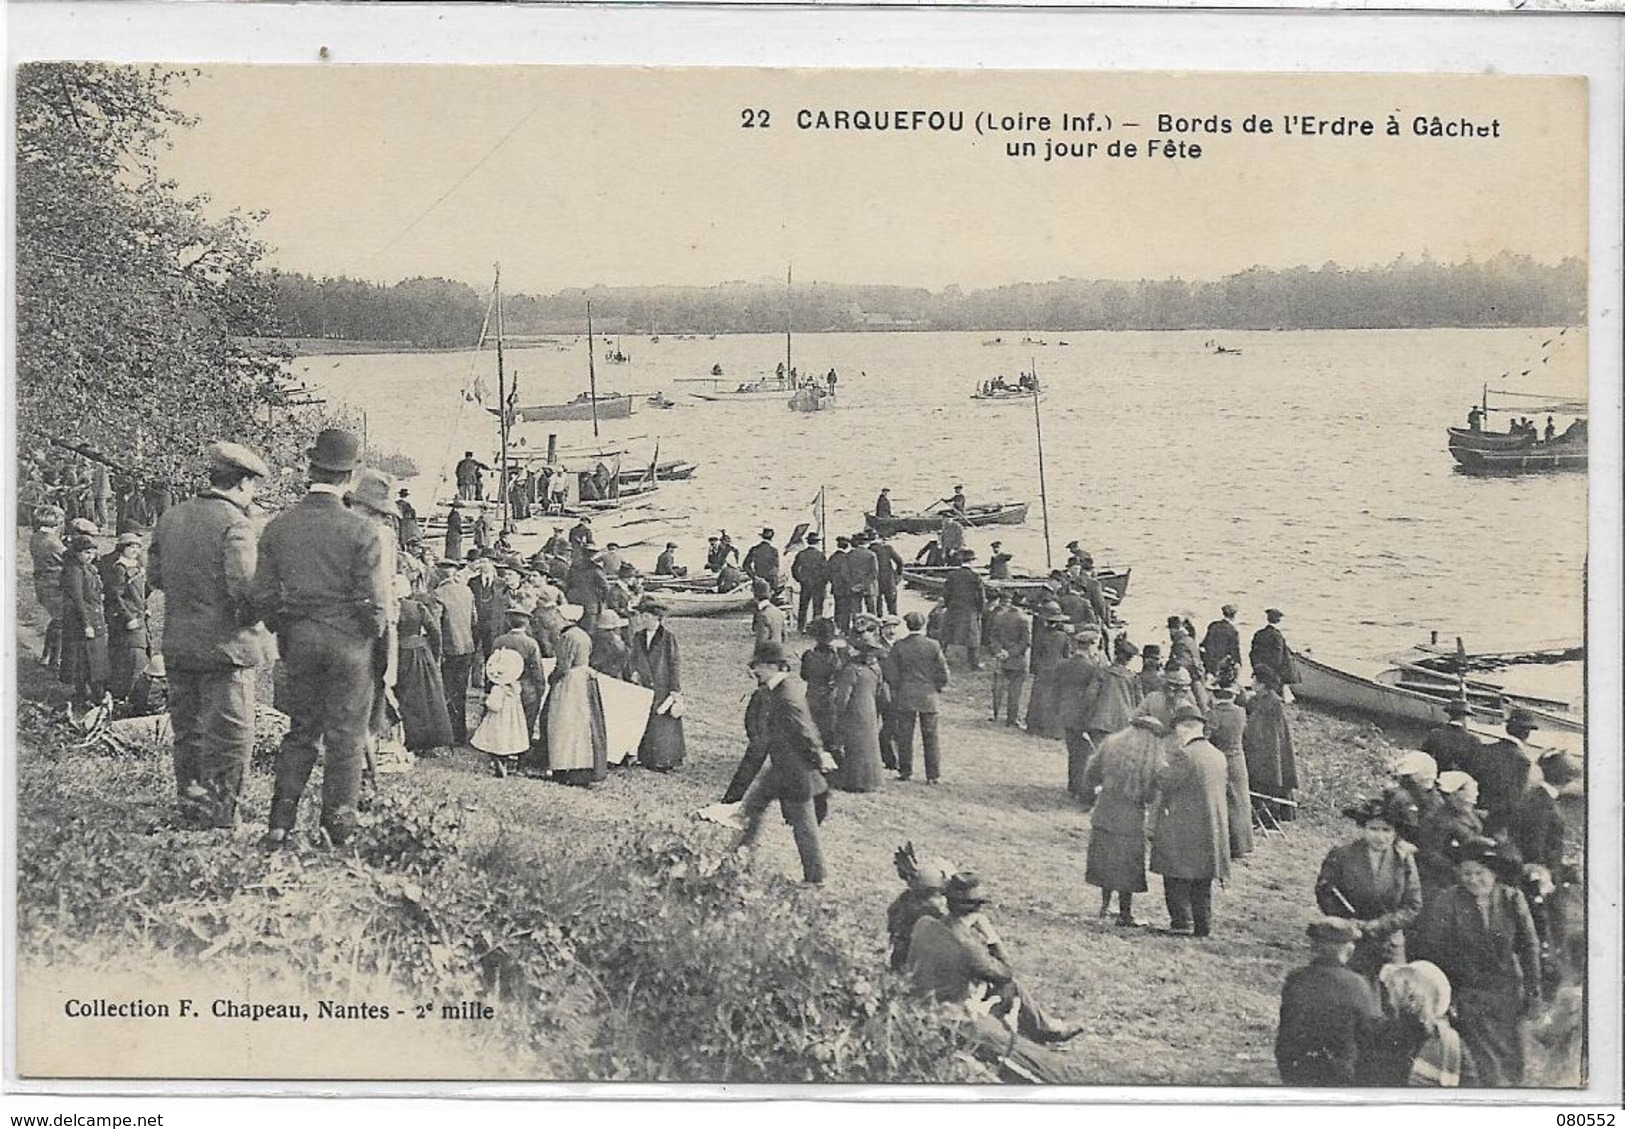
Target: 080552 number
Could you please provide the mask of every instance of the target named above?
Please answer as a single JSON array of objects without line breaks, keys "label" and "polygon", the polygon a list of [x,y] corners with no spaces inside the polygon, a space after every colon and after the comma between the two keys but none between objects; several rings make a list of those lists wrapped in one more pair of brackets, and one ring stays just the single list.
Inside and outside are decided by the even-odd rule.
[{"label": "080552 number", "polygon": [[1579,1128],[1586,1129],[1612,1129],[1616,1125],[1615,1114],[1611,1112],[1603,1113],[1560,1113],[1556,1115],[1556,1125],[1565,1129]]}]

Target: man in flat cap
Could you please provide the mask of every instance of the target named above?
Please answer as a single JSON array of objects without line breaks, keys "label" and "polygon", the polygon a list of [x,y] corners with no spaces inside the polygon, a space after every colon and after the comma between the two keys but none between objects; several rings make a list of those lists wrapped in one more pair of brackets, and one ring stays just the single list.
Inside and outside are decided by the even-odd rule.
[{"label": "man in flat cap", "polygon": [[1278,608],[1269,608],[1266,612],[1267,624],[1253,635],[1250,643],[1249,660],[1256,681],[1261,669],[1268,668],[1274,673],[1278,682],[1283,686],[1295,684],[1298,680],[1295,664],[1289,647],[1278,626],[1285,614]]},{"label": "man in flat cap", "polygon": [[1199,648],[1202,665],[1205,670],[1217,674],[1225,660],[1233,660],[1239,669],[1241,662],[1239,643],[1239,632],[1235,623],[1237,608],[1232,604],[1225,604],[1221,609],[1221,617],[1210,622],[1207,626]]},{"label": "man in flat cap", "polygon": [[1382,1018],[1382,1011],[1371,982],[1345,966],[1361,934],[1354,921],[1326,919],[1312,922],[1307,929],[1314,956],[1309,964],[1290,972],[1283,986],[1275,1051],[1281,1081],[1291,1086],[1353,1086],[1361,1045]]},{"label": "man in flat cap", "polygon": [[321,826],[332,844],[343,844],[354,834],[373,684],[372,655],[375,641],[385,636],[388,577],[384,569],[386,528],[344,507],[344,494],[359,464],[360,444],[355,434],[339,429],[326,429],[308,452],[310,486],[304,498],[269,522],[261,539],[259,569],[253,586],[254,604],[276,635],[287,674],[290,728],[278,751],[275,783],[266,846],[285,846],[297,824],[298,807],[321,745],[325,755]]},{"label": "man in flat cap", "polygon": [[255,669],[267,656],[267,643],[251,599],[257,561],[255,536],[248,512],[259,482],[270,471],[253,451],[236,443],[220,442],[208,447],[208,491],[167,509],[157,523],[148,555],[148,582],[166,594],[162,647],[168,681],[168,705],[174,736],[173,760],[182,818],[209,826],[232,827],[237,819],[237,802],[252,749],[254,730]]}]

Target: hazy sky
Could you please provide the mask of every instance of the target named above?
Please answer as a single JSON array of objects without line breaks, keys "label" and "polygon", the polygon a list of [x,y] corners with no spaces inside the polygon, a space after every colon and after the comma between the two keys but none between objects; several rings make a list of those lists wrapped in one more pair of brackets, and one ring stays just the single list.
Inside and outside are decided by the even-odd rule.
[{"label": "hazy sky", "polygon": [[[439,274],[483,285],[500,259],[509,290],[543,291],[571,285],[686,284],[779,277],[793,261],[798,279],[969,287],[1061,277],[1216,277],[1254,265],[1364,265],[1428,253],[1444,261],[1510,250],[1550,261],[1587,252],[1585,85],[1582,80],[1492,77],[1326,77],[1007,72],[693,70],[448,67],[223,67],[205,71],[179,98],[201,124],[178,139],[169,165],[187,189],[209,192],[219,205],[270,212],[262,231],[284,269],[387,280]],[[1095,143],[1156,137],[1159,113],[1231,119],[1230,135],[1182,134],[1204,148],[1201,159],[1041,159],[1044,137]],[[799,130],[798,110],[893,109],[962,111],[964,133]],[[1379,130],[1373,138],[1307,137],[1281,132],[1286,114],[1372,118]],[[1415,137],[1414,117],[1499,121],[1499,139]],[[1050,115],[1050,131],[977,137],[973,120],[980,113]],[[1059,115],[1095,113],[1113,118],[1112,132],[1060,132]],[[1005,140],[1037,139],[1040,158],[1005,157]],[[1274,119],[1275,135],[1243,134],[1249,113]],[[769,110],[770,128],[740,128],[744,108]],[[1404,135],[1382,134],[1392,111]]]}]

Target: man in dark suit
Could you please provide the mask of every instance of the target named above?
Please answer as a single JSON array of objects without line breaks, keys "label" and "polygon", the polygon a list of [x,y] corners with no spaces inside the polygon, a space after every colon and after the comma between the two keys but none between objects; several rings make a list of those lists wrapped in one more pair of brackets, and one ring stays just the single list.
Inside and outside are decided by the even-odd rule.
[{"label": "man in dark suit", "polygon": [[850,537],[838,536],[836,540],[836,549],[828,558],[827,572],[834,603],[833,615],[837,628],[844,634],[850,630],[852,616],[856,610],[849,591],[850,571],[848,561],[850,553]]},{"label": "man in dark suit", "polygon": [[853,546],[848,555],[846,568],[848,588],[854,614],[861,611],[878,615],[878,561],[870,546],[870,535],[864,530],[852,537]]},{"label": "man in dark suit", "polygon": [[1027,615],[1015,607],[1010,592],[1004,591],[998,595],[996,605],[988,626],[988,644],[994,653],[994,668],[992,714],[993,720],[998,721],[1001,699],[1005,704],[1005,722],[1008,727],[1016,727],[1019,723],[1021,695],[1026,676],[1031,633]]},{"label": "man in dark suit", "polygon": [[903,559],[891,545],[887,534],[881,532],[870,546],[877,560],[878,614],[897,615],[898,586],[904,565]]},{"label": "man in dark suit", "polygon": [[1216,674],[1221,668],[1221,664],[1227,659],[1234,660],[1239,672],[1241,661],[1239,645],[1239,633],[1234,621],[1238,611],[1234,605],[1226,604],[1221,608],[1221,617],[1208,624],[1199,648],[1202,664],[1206,671]]},{"label": "man in dark suit", "polygon": [[1472,711],[1465,698],[1455,698],[1445,704],[1445,711],[1450,720],[1444,725],[1436,727],[1428,733],[1421,746],[1422,751],[1432,756],[1439,772],[1462,771],[1472,774],[1484,743],[1465,727]]},{"label": "man in dark suit", "polygon": [[356,436],[340,429],[326,429],[308,452],[311,485],[303,499],[271,521],[261,537],[259,565],[253,587],[254,605],[275,632],[287,673],[290,728],[279,749],[267,847],[285,846],[296,826],[298,806],[322,745],[325,755],[321,827],[335,846],[353,837],[373,688],[372,654],[375,642],[385,634],[388,584],[383,528],[344,507],[343,493],[359,463],[360,446]]},{"label": "man in dark suit", "polygon": [[761,540],[746,553],[742,566],[745,573],[752,578],[766,581],[773,592],[780,587],[779,571],[780,567],[780,555],[778,549],[771,543],[776,531],[770,528],[764,528],[760,533]]},{"label": "man in dark suit", "polygon": [[1267,624],[1253,635],[1250,645],[1249,660],[1256,679],[1258,670],[1264,667],[1272,669],[1282,685],[1291,685],[1298,681],[1296,670],[1288,645],[1277,625],[1285,617],[1281,609],[1271,608],[1266,611]]},{"label": "man in dark suit", "polygon": [[755,603],[752,626],[754,641],[760,643],[769,641],[781,644],[785,642],[787,613],[773,601],[769,583],[764,579],[758,578],[752,582],[752,593]]},{"label": "man in dark suit", "polygon": [[969,562],[974,555],[970,550],[960,550],[955,568],[947,575],[944,585],[945,618],[943,644],[964,646],[970,670],[981,670],[980,647],[982,639],[982,618],[986,604],[985,590],[981,579]]},{"label": "man in dark suit", "polygon": [[934,785],[940,778],[940,751],[938,733],[938,695],[949,683],[949,669],[941,646],[924,634],[925,620],[915,611],[903,617],[908,634],[894,645],[886,662],[886,677],[892,691],[894,731],[897,743],[899,779],[910,780],[913,769],[913,734],[917,722],[920,728],[927,782]]},{"label": "man in dark suit", "polygon": [[1345,966],[1361,933],[1352,921],[1329,919],[1311,923],[1307,930],[1314,951],[1312,962],[1291,972],[1283,985],[1275,1052],[1279,1072],[1283,1083],[1300,1086],[1353,1086],[1361,1046],[1382,1019],[1382,1010],[1370,981]]},{"label": "man in dark suit", "polygon": [[820,538],[816,532],[806,537],[807,546],[799,552],[792,563],[791,574],[799,589],[797,617],[798,629],[805,631],[809,619],[823,618],[829,581],[828,562],[819,546]]},{"label": "man in dark suit", "polygon": [[168,706],[174,733],[174,770],[183,816],[211,826],[230,827],[237,821],[236,806],[253,745],[255,669],[267,657],[267,643],[250,600],[257,559],[254,530],[247,513],[259,481],[270,469],[253,451],[234,443],[215,443],[209,449],[209,491],[166,510],[156,528],[147,560],[150,585],[166,593],[162,646],[169,686]]},{"label": "man in dark suit", "polygon": [[1498,826],[1539,778],[1536,753],[1526,742],[1537,726],[1532,715],[1519,707],[1514,710],[1504,726],[1508,736],[1481,748],[1472,763],[1462,769],[1473,776],[1479,785],[1481,807],[1486,813],[1486,826]]},{"label": "man in dark suit", "polygon": [[879,494],[874,505],[873,515],[878,518],[890,518],[893,512],[889,494],[889,487],[883,487]]},{"label": "man in dark suit", "polygon": [[834,769],[834,762],[825,751],[808,706],[804,684],[790,674],[788,657],[782,643],[765,642],[756,645],[749,666],[764,696],[752,699],[750,723],[758,729],[751,745],[766,761],[765,769],[745,791],[739,814],[743,829],[738,845],[749,849],[756,842],[767,807],[777,799],[784,821],[791,826],[807,885],[821,884],[825,876],[814,797],[828,792],[823,773]]}]

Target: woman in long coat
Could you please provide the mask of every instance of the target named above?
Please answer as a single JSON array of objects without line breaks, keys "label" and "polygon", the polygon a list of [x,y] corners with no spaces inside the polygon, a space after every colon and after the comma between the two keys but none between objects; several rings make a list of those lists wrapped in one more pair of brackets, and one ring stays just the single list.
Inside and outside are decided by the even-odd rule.
[{"label": "woman in long coat", "polygon": [[147,580],[140,558],[140,538],[134,534],[122,534],[119,539],[119,555],[105,574],[107,582],[104,593],[104,609],[109,629],[110,689],[116,699],[125,700],[130,695],[137,675],[145,666],[149,658],[150,644],[146,608]]},{"label": "woman in long coat", "polygon": [[638,763],[647,769],[668,770],[679,767],[687,756],[683,722],[681,666],[678,640],[662,623],[667,608],[656,599],[646,597],[634,611],[633,630],[627,662],[628,681],[653,690],[650,715],[638,752]]},{"label": "woman in long coat", "polygon": [[1029,668],[1033,676],[1025,722],[1029,735],[1056,738],[1064,735],[1057,722],[1055,692],[1055,670],[1062,657],[1066,636],[1059,628],[1066,621],[1057,605],[1048,609],[1041,609],[1039,615],[1034,618]]},{"label": "woman in long coat", "polygon": [[1127,926],[1138,924],[1132,913],[1132,896],[1148,889],[1146,871],[1146,812],[1156,793],[1158,775],[1164,765],[1166,729],[1153,717],[1134,718],[1131,724],[1103,739],[1092,762],[1090,777],[1098,776],[1102,784],[1092,812],[1085,880],[1102,890],[1100,915],[1107,915],[1114,890],[1119,897],[1118,923]]},{"label": "woman in long coat", "polygon": [[1457,884],[1433,898],[1422,912],[1411,937],[1414,958],[1433,962],[1446,974],[1452,986],[1459,1032],[1477,1067],[1481,1084],[1490,1087],[1520,1086],[1524,1080],[1521,1020],[1527,1009],[1539,1002],[1541,991],[1540,945],[1527,903],[1514,884],[1521,867],[1498,849],[1492,840],[1478,839],[1459,844],[1452,852],[1458,862]]},{"label": "woman in long coat", "polygon": [[[1272,668],[1264,667],[1255,673],[1256,691],[1247,703],[1247,722],[1243,735],[1243,746],[1251,789],[1261,795],[1291,801],[1298,785],[1292,738],[1280,693],[1281,685]],[[1278,822],[1294,819],[1295,806],[1262,801]]]},{"label": "woman in long coat", "polygon": [[38,527],[31,536],[29,545],[32,562],[35,595],[48,617],[41,661],[53,670],[60,669],[61,649],[61,622],[63,595],[61,584],[61,575],[68,552],[62,537],[62,529],[65,518],[62,510],[54,505],[43,505],[36,512],[35,520]]},{"label": "woman in long coat", "polygon": [[1101,671],[1101,677],[1095,682],[1084,712],[1085,729],[1098,748],[1106,736],[1126,728],[1130,725],[1143,698],[1138,676],[1127,664],[1138,654],[1138,649],[1125,637],[1119,637],[1113,647],[1113,662]]},{"label": "woman in long coat", "polygon": [[1236,687],[1221,673],[1219,686],[1212,691],[1213,703],[1208,712],[1207,730],[1209,741],[1225,755],[1228,775],[1226,795],[1229,824],[1231,859],[1240,859],[1254,850],[1250,793],[1251,787],[1243,745],[1243,737],[1247,721],[1246,711],[1236,703]]},{"label": "woman in long coat", "polygon": [[107,628],[101,579],[94,564],[96,550],[94,540],[83,534],[75,534],[67,540],[61,576],[62,608],[62,662],[59,680],[71,688],[73,699],[82,704],[99,702],[103,697],[110,674]]},{"label": "woman in long coat", "polygon": [[448,513],[444,545],[446,558],[459,562],[464,559],[464,524],[461,507],[454,503]]},{"label": "woman in long coat", "polygon": [[867,792],[877,790],[881,781],[880,725],[889,704],[889,691],[881,672],[878,644],[859,638],[849,661],[838,671],[833,689],[831,706],[835,720],[836,743],[830,750],[839,766],[829,781],[834,788],[849,792]]},{"label": "woman in long coat", "polygon": [[1413,849],[1397,840],[1383,800],[1368,798],[1343,811],[1361,828],[1357,839],[1332,849],[1324,859],[1315,887],[1317,904],[1324,914],[1358,921],[1361,933],[1347,967],[1373,980],[1385,965],[1406,962],[1405,933],[1422,910],[1422,895]]},{"label": "woman in long coat", "polygon": [[441,640],[439,607],[420,595],[402,598],[398,623],[398,648],[395,694],[400,708],[406,748],[414,752],[452,746],[453,737],[440,665]]},{"label": "woman in long coat", "polygon": [[[1204,722],[1199,709],[1182,703],[1174,713],[1174,735],[1168,743],[1168,764],[1158,776],[1160,798],[1155,808],[1151,870],[1163,876],[1172,927],[1178,932],[1192,925],[1197,936],[1207,935],[1212,879],[1225,880],[1230,867],[1227,798],[1227,772],[1223,756],[1194,726],[1194,736],[1184,736],[1183,718]],[[1181,909],[1190,911],[1194,920],[1186,923],[1178,918]]]},{"label": "woman in long coat", "polygon": [[602,710],[590,670],[591,641],[587,633],[575,623],[570,623],[561,631],[557,659],[548,700],[547,721],[549,764],[555,779],[568,784],[591,784],[604,780],[608,773],[607,742]]},{"label": "woman in long coat", "polygon": [[832,646],[836,633],[835,624],[831,619],[821,617],[813,620],[807,627],[815,642],[814,646],[802,653],[800,661],[800,678],[806,684],[808,706],[826,748],[835,748],[839,743],[835,729],[836,717],[832,704],[835,681],[842,664],[841,654]]}]

